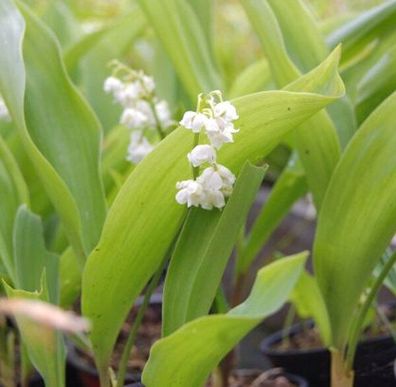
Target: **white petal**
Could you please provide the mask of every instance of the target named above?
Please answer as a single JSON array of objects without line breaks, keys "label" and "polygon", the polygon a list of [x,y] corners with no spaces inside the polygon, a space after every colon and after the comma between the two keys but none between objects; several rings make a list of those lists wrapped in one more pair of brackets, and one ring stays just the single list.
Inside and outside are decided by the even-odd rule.
[{"label": "white petal", "polygon": [[197,167],[205,163],[211,163],[215,162],[216,158],[216,153],[213,147],[209,145],[198,145],[187,155],[188,159],[193,166]]},{"label": "white petal", "polygon": [[227,122],[233,121],[239,118],[235,107],[229,101],[225,101],[219,103],[215,105],[214,110],[215,117],[221,117],[227,121],[229,121]]}]

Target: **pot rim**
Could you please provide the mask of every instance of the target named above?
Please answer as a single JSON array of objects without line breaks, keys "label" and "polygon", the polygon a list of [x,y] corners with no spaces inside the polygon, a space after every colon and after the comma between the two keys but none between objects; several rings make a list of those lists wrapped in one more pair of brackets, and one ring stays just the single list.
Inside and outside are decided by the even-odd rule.
[{"label": "pot rim", "polygon": [[[286,355],[284,356],[307,355],[313,355],[318,354],[329,353],[330,351],[324,346],[315,348],[297,349],[290,349],[282,350],[274,348],[274,344],[280,343],[285,335],[285,334],[290,337],[294,336],[300,332],[302,327],[302,323],[298,323],[293,325],[286,330],[280,330],[268,336],[262,340],[259,346],[260,350],[264,355],[269,356],[279,356]],[[381,336],[367,338],[358,342],[358,347],[376,342],[381,342],[393,339],[390,335],[379,335]],[[315,326],[313,320],[309,320],[306,322],[310,329]]]}]

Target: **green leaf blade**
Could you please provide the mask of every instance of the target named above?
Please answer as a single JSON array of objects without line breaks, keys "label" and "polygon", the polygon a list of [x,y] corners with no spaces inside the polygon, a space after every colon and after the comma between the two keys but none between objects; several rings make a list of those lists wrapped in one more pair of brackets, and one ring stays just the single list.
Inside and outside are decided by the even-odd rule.
[{"label": "green leaf blade", "polygon": [[327,306],[332,329],[333,343],[340,350],[345,343],[352,315],[361,294],[377,262],[385,250],[396,230],[396,206],[394,198],[396,187],[396,139],[394,132],[396,97],[395,93],[376,109],[361,127],[347,148],[333,176],[320,214],[314,248],[314,263],[316,275]]},{"label": "green leaf blade", "polygon": [[[208,313],[215,297],[216,291],[221,281],[227,261],[231,254],[234,245],[247,216],[251,205],[260,186],[267,168],[259,168],[246,164],[242,169],[235,185],[233,193],[222,212],[207,211],[200,209],[193,209],[189,214],[180,236],[169,267],[164,289],[163,324],[163,334],[168,335],[188,321]],[[181,301],[180,294],[184,295]]]},{"label": "green leaf blade", "polygon": [[142,380],[147,387],[154,387],[160,385],[171,385],[175,387],[201,387],[204,383],[210,372],[219,362],[238,342],[245,335],[264,318],[278,310],[286,300],[300,275],[307,257],[307,253],[301,253],[275,262],[260,270],[250,295],[244,302],[224,315],[215,315],[199,318],[185,325],[171,335],[157,342],[152,348],[149,360],[143,372]]}]

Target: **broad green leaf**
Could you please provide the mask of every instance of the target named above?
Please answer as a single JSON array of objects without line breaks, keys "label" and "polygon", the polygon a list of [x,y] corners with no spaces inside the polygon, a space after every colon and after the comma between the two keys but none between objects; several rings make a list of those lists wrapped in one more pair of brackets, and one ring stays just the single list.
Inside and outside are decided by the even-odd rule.
[{"label": "broad green leaf", "polygon": [[[284,43],[288,53],[293,61],[303,73],[310,70],[324,60],[328,53],[328,48],[310,9],[300,0],[289,2],[273,0],[268,0],[272,10],[276,16],[277,20],[282,31]],[[337,130],[342,147],[346,146],[356,129],[356,122],[353,107],[347,95],[330,106],[327,110]]]},{"label": "broad green leaf", "polygon": [[12,235],[14,226],[14,222],[18,206],[22,203],[29,204],[29,194],[25,183],[16,161],[4,140],[0,136],[0,215],[1,219],[0,226],[0,260],[2,265],[7,270],[7,275],[15,282],[15,267],[13,258]]},{"label": "broad green leaf", "polygon": [[[309,188],[313,195],[316,206],[319,210],[329,181],[340,154],[340,146],[336,130],[329,116],[324,112],[320,112],[302,125],[295,132],[295,141],[301,161],[305,169]],[[269,62],[273,76],[278,86],[282,87],[298,78],[300,73],[288,55],[279,23],[267,0],[245,0],[241,2],[260,40]],[[339,58],[340,52],[339,48],[333,51],[332,55]],[[334,65],[334,60],[328,63]]]},{"label": "broad green leaf", "polygon": [[[35,368],[44,379],[46,387],[65,387],[65,352],[63,336],[58,332],[21,316],[16,318],[17,324],[24,344],[27,350],[30,359]],[[30,292],[22,290],[14,289],[3,282],[4,287],[9,298],[20,298],[32,300],[48,301],[48,294],[44,285],[40,291]],[[45,282],[45,274],[42,281]]]},{"label": "broad green leaf", "polygon": [[237,269],[239,273],[246,273],[251,264],[270,236],[283,219],[288,213],[293,204],[306,193],[307,189],[306,184],[305,175],[297,156],[295,154],[291,156],[288,164],[276,182],[261,211],[254,223],[252,228],[245,241],[241,252],[237,262]]},{"label": "broad green leaf", "polygon": [[[89,252],[98,239],[105,214],[104,195],[99,173],[99,149],[101,137],[99,122],[68,78],[61,59],[58,45],[49,31],[22,3],[18,3],[24,16],[24,20],[11,0],[4,0],[0,4],[1,29],[0,34],[5,38],[0,41],[0,47],[3,53],[0,60],[0,88],[19,133],[25,149],[39,176],[54,206],[64,222],[66,231],[78,255]],[[23,59],[21,50],[23,41]]]},{"label": "broad green leaf", "polygon": [[155,343],[151,350],[150,357],[142,376],[143,383],[148,387],[155,387],[160,385],[176,387],[202,387],[209,374],[221,360],[245,335],[265,318],[279,309],[287,299],[302,271],[308,253],[301,253],[278,261],[271,264],[259,271],[251,292],[247,299],[228,313],[203,317],[186,324],[173,334]]},{"label": "broad green leaf", "polygon": [[[175,202],[175,182],[191,177],[191,170],[186,157],[192,146],[193,135],[183,128],[178,128],[157,146],[132,172],[118,194],[108,214],[100,242],[89,258],[83,276],[82,304],[84,313],[93,323],[91,338],[98,366],[106,367],[114,343],[121,325],[134,301],[162,261],[181,225],[187,209]],[[333,64],[326,62],[294,84],[293,91],[276,91],[253,94],[233,100],[240,116],[237,126],[241,129],[235,136],[235,144],[223,146],[218,155],[219,163],[225,165],[237,174],[246,161],[256,162],[277,146],[284,137],[305,120],[339,97],[343,88],[334,63],[337,59],[333,55],[329,59]]]},{"label": "broad green leaf", "polygon": [[211,0],[188,0],[188,2],[192,7],[196,14],[201,26],[205,33],[208,44],[210,45],[213,40],[213,35],[214,31],[213,24],[213,18],[214,2]]},{"label": "broad green leaf", "polygon": [[41,18],[51,29],[55,33],[58,40],[63,47],[67,47],[74,43],[82,33],[80,25],[76,19],[68,5],[64,1],[60,0],[53,0],[49,2],[44,13]]},{"label": "broad green leaf", "polygon": [[124,55],[132,46],[133,41],[143,30],[146,25],[146,21],[143,13],[140,9],[136,7],[131,12],[110,28],[106,30],[89,50],[85,51],[79,62],[80,77],[81,85],[90,103],[99,117],[106,132],[118,123],[121,113],[121,108],[115,105],[112,97],[104,92],[103,88],[104,80],[111,74],[111,70],[108,65],[111,60],[116,59],[121,60]]},{"label": "broad green leaf", "polygon": [[262,59],[256,62],[255,62],[249,66],[243,71],[239,75],[234,81],[230,89],[229,94],[230,98],[234,98],[242,96],[248,94],[264,90],[271,80],[271,74],[268,62],[266,59]]},{"label": "broad green leaf", "polygon": [[328,54],[328,49],[324,40],[321,35],[319,28],[311,12],[302,0],[296,0],[287,2],[274,0],[269,0],[270,6],[276,17],[282,32],[286,48],[294,64],[296,64],[300,71],[304,73],[317,66]]},{"label": "broad green leaf", "polygon": [[314,248],[314,263],[316,276],[327,307],[332,330],[332,344],[341,350],[345,343],[352,316],[362,292],[376,265],[396,231],[396,207],[394,197],[396,189],[396,138],[394,130],[396,98],[395,92],[379,106],[362,125],[345,151],[332,177],[319,218]]},{"label": "broad green leaf", "polygon": [[163,0],[159,2],[156,0],[138,0],[140,4],[163,46],[172,61],[176,71],[191,99],[195,102],[197,95],[202,92],[207,92],[217,89],[221,89],[221,81],[216,69],[205,34],[199,21],[190,4],[182,0]]},{"label": "broad green leaf", "polygon": [[371,112],[387,97],[396,89],[396,45],[394,45],[380,58],[378,62],[373,65],[358,84],[356,106],[356,112],[359,122],[363,122]]},{"label": "broad green leaf", "polygon": [[394,22],[396,15],[396,0],[390,0],[359,15],[359,16],[344,24],[338,29],[332,32],[327,38],[327,42],[330,47],[334,47],[343,42],[343,60],[348,59],[355,54],[359,55],[359,51],[366,45],[377,38],[381,37],[394,30]]},{"label": "broad green leaf", "polygon": [[78,260],[75,254],[71,248],[67,248],[64,252],[60,257],[59,279],[60,295],[59,305],[63,308],[67,309],[70,308],[77,299],[81,292],[81,272]]},{"label": "broad green leaf", "polygon": [[331,332],[329,321],[325,304],[317,282],[315,277],[305,271],[303,272],[291,294],[290,300],[297,310],[298,315],[303,318],[312,318],[314,321],[316,326],[319,330],[323,344],[326,346],[331,342],[330,336]]},{"label": "broad green leaf", "polygon": [[[200,209],[191,209],[179,237],[168,270],[164,290],[163,319],[163,335],[169,335],[185,323],[208,313],[213,302],[227,263],[247,216],[253,201],[264,177],[267,168],[260,168],[247,164],[242,169],[236,182],[233,193],[223,211],[207,211]],[[184,298],[179,298],[182,293]]]},{"label": "broad green leaf", "polygon": [[54,304],[58,304],[59,292],[58,286],[59,280],[58,256],[50,252],[46,249],[43,233],[41,218],[29,211],[25,206],[21,206],[16,215],[13,238],[14,246],[15,272],[15,287],[26,291],[33,292],[40,291],[43,272],[45,270],[48,291],[49,301]]}]

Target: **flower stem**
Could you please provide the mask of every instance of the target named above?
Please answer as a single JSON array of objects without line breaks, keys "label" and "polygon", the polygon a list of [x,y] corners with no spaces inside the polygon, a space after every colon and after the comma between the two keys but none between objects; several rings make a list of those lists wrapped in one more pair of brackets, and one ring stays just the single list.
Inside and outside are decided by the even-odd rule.
[{"label": "flower stem", "polygon": [[396,261],[396,251],[389,258],[383,267],[381,271],[370,290],[368,295],[364,303],[358,312],[358,316],[356,318],[353,322],[351,327],[346,358],[346,364],[349,371],[353,368],[353,363],[356,351],[358,340],[362,330],[367,313],[378,291],[390,270],[391,270]]},{"label": "flower stem", "polygon": [[128,364],[132,349],[135,342],[138,331],[144,316],[144,314],[149,304],[152,295],[158,284],[162,274],[167,262],[167,255],[166,255],[158,270],[154,275],[147,288],[145,293],[142,305],[140,307],[128,337],[128,339],[123,351],[119,366],[117,377],[117,387],[123,387],[124,385]]},{"label": "flower stem", "polygon": [[157,113],[155,105],[152,99],[149,100],[150,107],[152,111],[156,124],[156,129],[162,141],[166,136]]},{"label": "flower stem", "polygon": [[[199,139],[200,135],[199,133],[195,133],[193,141],[193,145],[192,149],[194,149],[199,143]],[[199,174],[199,167],[196,167],[192,166],[192,170],[193,178],[195,181]]]}]

